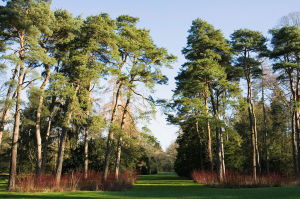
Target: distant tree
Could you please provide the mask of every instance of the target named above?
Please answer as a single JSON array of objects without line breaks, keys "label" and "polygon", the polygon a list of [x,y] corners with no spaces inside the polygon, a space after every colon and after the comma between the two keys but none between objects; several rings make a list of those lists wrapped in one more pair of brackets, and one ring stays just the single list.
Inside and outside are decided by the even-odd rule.
[{"label": "distant tree", "polygon": [[170,160],[172,167],[172,171],[174,168],[174,164],[177,156],[177,152],[178,144],[175,142],[174,142],[170,144],[166,150],[166,152],[167,156],[171,159]]},{"label": "distant tree", "polygon": [[282,17],[281,18],[279,24],[279,26],[295,26],[300,27],[300,12],[292,12],[287,15]]}]

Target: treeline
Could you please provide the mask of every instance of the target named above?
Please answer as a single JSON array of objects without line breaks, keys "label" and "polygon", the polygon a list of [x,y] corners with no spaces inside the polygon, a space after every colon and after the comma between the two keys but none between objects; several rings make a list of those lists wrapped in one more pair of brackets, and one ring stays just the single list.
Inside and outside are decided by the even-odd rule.
[{"label": "treeline", "polygon": [[226,170],[237,171],[243,173],[252,173],[254,183],[258,174],[275,173],[294,175],[299,175],[299,152],[300,148],[299,131],[300,118],[299,113],[300,53],[300,43],[299,14],[292,13],[280,20],[282,25],[269,31],[272,39],[268,40],[261,32],[245,29],[240,29],[231,34],[229,41],[225,39],[220,30],[216,30],[213,26],[200,19],[194,20],[188,32],[187,45],[182,51],[187,61],[183,64],[176,79],[176,86],[172,102],[167,106],[175,112],[168,115],[169,122],[180,126],[181,132],[177,138],[178,148],[178,154],[175,164],[175,169],[178,174],[188,176],[195,170],[217,171],[219,181],[223,181],[226,176]]},{"label": "treeline", "polygon": [[55,172],[57,185],[59,185],[62,173],[72,170],[83,170],[86,177],[89,168],[98,171],[103,171],[103,178],[105,182],[110,171],[114,171],[117,180],[120,171],[132,168],[147,173],[163,169],[170,169],[172,159],[163,152],[158,142],[147,129],[138,126],[138,122],[147,120],[155,111],[155,100],[150,96],[156,84],[164,84],[168,81],[161,68],[170,67],[175,57],[169,54],[166,49],[157,47],[149,35],[149,30],[138,28],[136,25],[139,19],[128,15],[122,15],[115,19],[111,19],[108,14],[101,14],[84,18],[74,17],[66,10],[51,11],[50,7],[51,1],[45,0],[8,0],[0,9],[1,78],[2,91],[0,130],[1,162],[2,172],[8,167],[6,163],[10,162],[9,179],[9,189],[14,191],[17,173],[30,173],[35,171],[37,176],[44,173]]}]

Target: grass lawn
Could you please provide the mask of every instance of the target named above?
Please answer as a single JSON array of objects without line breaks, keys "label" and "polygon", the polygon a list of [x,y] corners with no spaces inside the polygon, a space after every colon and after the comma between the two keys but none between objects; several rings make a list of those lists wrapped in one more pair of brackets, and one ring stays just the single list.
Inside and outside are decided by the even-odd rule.
[{"label": "grass lawn", "polygon": [[133,189],[122,192],[103,192],[81,191],[75,192],[43,193],[21,193],[7,192],[6,187],[7,181],[2,179],[0,182],[0,198],[9,198],[18,199],[22,198],[29,199],[34,199],[43,198],[48,199],[71,198],[122,198],[127,199],[144,198],[148,199],[157,198],[161,198],[165,199],[172,198],[197,198],[204,199],[208,198],[217,199],[221,198],[228,199],[235,199],[239,198],[244,199],[275,199],[279,198],[286,199],[291,199],[300,198],[300,187],[285,187],[263,188],[251,188],[233,189],[213,188],[209,188],[193,183],[193,181],[179,177],[171,173],[163,173],[161,174],[144,176],[140,176]]}]

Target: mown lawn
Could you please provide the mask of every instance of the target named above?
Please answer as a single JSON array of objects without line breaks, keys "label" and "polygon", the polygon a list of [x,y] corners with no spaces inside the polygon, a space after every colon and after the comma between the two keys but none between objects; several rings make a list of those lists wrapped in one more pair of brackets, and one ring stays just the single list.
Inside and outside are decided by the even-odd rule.
[{"label": "mown lawn", "polygon": [[97,192],[85,191],[71,192],[49,193],[18,193],[8,192],[5,190],[7,181],[2,179],[0,185],[0,198],[11,198],[18,199],[23,198],[28,199],[30,198],[35,199],[42,198],[49,199],[72,198],[122,198],[127,199],[144,198],[148,199],[157,198],[161,198],[165,199],[172,198],[197,198],[204,199],[208,198],[217,199],[221,198],[228,199],[235,199],[239,198],[244,199],[278,199],[276,198],[291,199],[300,198],[300,187],[290,187],[258,188],[229,189],[217,188],[208,188],[194,183],[190,180],[182,178],[170,173],[166,173],[162,174],[145,176],[140,176],[133,189],[122,192]]}]

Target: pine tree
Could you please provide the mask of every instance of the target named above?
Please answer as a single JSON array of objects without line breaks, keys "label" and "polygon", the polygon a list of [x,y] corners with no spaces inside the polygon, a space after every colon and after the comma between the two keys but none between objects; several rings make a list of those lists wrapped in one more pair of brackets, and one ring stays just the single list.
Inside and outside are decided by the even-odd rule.
[{"label": "pine tree", "polygon": [[16,55],[10,55],[6,57],[9,59],[17,65],[18,65],[18,76],[16,92],[16,109],[14,123],[14,127],[12,143],[11,164],[10,168],[9,189],[12,190],[15,188],[15,183],[17,159],[17,152],[19,132],[21,109],[22,90],[24,87],[25,79],[29,68],[36,67],[39,61],[47,63],[49,61],[48,57],[43,50],[38,44],[39,33],[48,31],[48,27],[44,25],[44,20],[49,20],[38,17],[42,14],[49,12],[49,3],[42,1],[41,2],[31,1],[12,0],[7,2],[6,6],[1,8],[1,20],[3,30],[7,36],[8,35],[11,42],[11,47],[15,49]]},{"label": "pine tree", "polygon": [[280,73],[279,79],[288,82],[290,88],[291,96],[292,112],[291,116],[292,130],[292,142],[294,165],[294,170],[297,175],[299,174],[299,166],[300,156],[299,152],[300,148],[300,135],[299,125],[300,119],[299,115],[300,113],[298,103],[299,105],[299,84],[300,80],[299,73],[299,63],[300,58],[299,55],[299,51],[300,31],[297,26],[286,26],[279,29],[275,29],[271,30],[272,38],[271,43],[273,46],[272,52],[270,53],[270,57],[276,62],[273,66],[273,70],[281,72]]},{"label": "pine tree", "polygon": [[253,160],[252,158],[253,174],[253,178],[256,183],[257,166],[260,170],[260,162],[258,146],[257,129],[257,123],[254,109],[252,89],[252,82],[254,78],[261,76],[261,71],[259,67],[261,63],[253,54],[258,54],[267,50],[265,44],[266,40],[262,34],[258,32],[245,29],[241,29],[234,32],[231,36],[233,49],[237,53],[237,57],[235,61],[236,66],[243,69],[243,75],[247,82],[247,98],[249,117],[249,125],[252,147],[252,152]]},{"label": "pine tree", "polygon": [[[111,71],[112,76],[116,78],[116,86],[117,90],[113,98],[112,108],[108,138],[107,139],[107,146],[104,169],[104,181],[106,181],[108,173],[109,166],[112,147],[113,135],[113,129],[115,117],[120,98],[122,94],[122,88],[127,89],[127,101],[123,110],[123,114],[120,125],[122,130],[125,120],[126,112],[128,112],[127,108],[131,100],[129,96],[136,95],[151,103],[152,102],[136,90],[139,84],[143,84],[147,88],[151,90],[156,83],[163,83],[166,79],[161,70],[165,66],[170,67],[170,63],[175,60],[175,56],[169,55],[165,49],[156,47],[151,38],[150,39],[149,30],[139,29],[135,26],[139,19],[126,15],[122,15],[117,18],[118,34],[119,39],[117,44],[119,53],[119,57],[115,63],[116,69]],[[122,138],[119,137],[117,154],[116,165],[120,165],[121,148]],[[115,172],[118,178],[119,166],[117,166]],[[126,66],[127,73],[122,69]]]},{"label": "pine tree", "polygon": [[218,174],[220,182],[224,180],[225,176],[224,148],[222,132],[222,114],[220,109],[223,96],[228,92],[232,92],[238,88],[229,81],[233,80],[227,73],[231,67],[229,62],[231,54],[230,47],[219,30],[215,30],[210,24],[200,19],[195,19],[189,31],[190,34],[187,39],[187,46],[182,51],[188,61],[183,66],[180,73],[176,78],[177,82],[177,87],[175,93],[175,104],[178,104],[179,115],[186,117],[187,114],[195,118],[197,135],[199,132],[199,119],[204,120],[206,124],[205,127],[207,134],[207,151],[211,169],[213,165],[212,156],[210,128],[210,120],[214,122],[216,130]]}]

